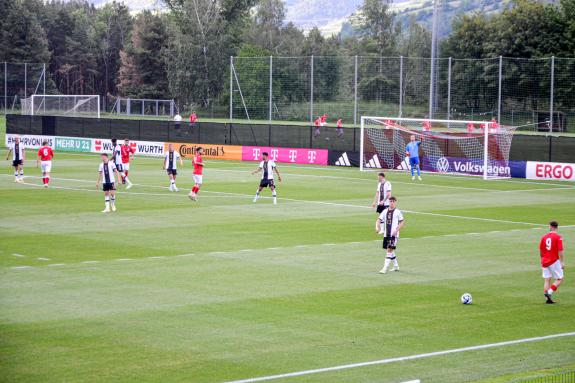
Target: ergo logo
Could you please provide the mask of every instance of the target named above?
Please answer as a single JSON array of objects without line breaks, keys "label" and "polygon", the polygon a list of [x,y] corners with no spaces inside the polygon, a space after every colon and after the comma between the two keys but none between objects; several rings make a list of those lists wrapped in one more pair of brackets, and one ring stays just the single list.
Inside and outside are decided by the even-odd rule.
[{"label": "ergo logo", "polygon": [[562,179],[569,180],[573,178],[574,174],[574,165],[552,164],[540,164],[536,164],[535,173],[537,177],[545,178],[558,179]]}]

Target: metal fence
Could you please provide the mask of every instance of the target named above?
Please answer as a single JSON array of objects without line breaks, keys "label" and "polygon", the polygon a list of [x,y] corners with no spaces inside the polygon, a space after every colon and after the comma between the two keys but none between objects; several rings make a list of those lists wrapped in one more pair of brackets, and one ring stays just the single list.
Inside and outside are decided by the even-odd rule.
[{"label": "metal fence", "polygon": [[552,375],[526,379],[515,381],[515,383],[575,383],[575,371],[566,372]]},{"label": "metal fence", "polygon": [[575,58],[558,58],[524,59],[499,57],[479,60],[444,58],[435,59],[434,76],[431,76],[432,60],[428,58],[400,57],[341,56],[327,57],[310,56],[306,57],[231,57],[229,80],[229,118],[275,121],[288,120],[313,122],[320,114],[327,113],[331,121],[341,117],[347,125],[357,125],[361,115],[393,116],[445,119],[496,119],[501,123],[533,130],[575,131]]},{"label": "metal fence", "polygon": [[20,100],[28,97],[34,94],[46,94],[46,63],[12,63],[4,62],[0,64],[0,85],[2,88],[0,91],[0,109],[5,114],[20,109]]}]

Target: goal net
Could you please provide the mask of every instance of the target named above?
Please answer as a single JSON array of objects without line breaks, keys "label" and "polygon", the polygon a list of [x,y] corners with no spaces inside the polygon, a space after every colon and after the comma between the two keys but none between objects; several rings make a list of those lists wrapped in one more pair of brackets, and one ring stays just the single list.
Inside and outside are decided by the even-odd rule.
[{"label": "goal net", "polygon": [[33,95],[29,97],[21,100],[22,110],[22,115],[47,115],[58,116],[81,117],[95,117],[100,118],[100,95]]},{"label": "goal net", "polygon": [[509,154],[515,127],[501,126],[496,121],[472,121],[417,119],[386,117],[361,117],[361,138],[360,145],[361,157],[360,166],[361,170],[374,168],[410,170],[410,162],[405,150],[411,136],[415,136],[416,141],[420,141],[419,152],[420,167],[422,171],[483,176],[484,179],[501,178],[509,178],[511,174],[509,163]]}]

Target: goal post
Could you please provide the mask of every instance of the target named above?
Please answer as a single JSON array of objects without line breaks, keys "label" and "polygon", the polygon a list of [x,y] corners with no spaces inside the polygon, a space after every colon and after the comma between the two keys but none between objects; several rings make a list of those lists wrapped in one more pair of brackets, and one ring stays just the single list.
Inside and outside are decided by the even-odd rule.
[{"label": "goal post", "polygon": [[100,118],[100,95],[41,95],[37,94],[21,100],[21,104],[22,108],[21,113],[24,115],[48,115],[57,116],[80,117],[95,117]]},{"label": "goal post", "polygon": [[511,178],[509,158],[510,149],[515,127],[501,126],[495,121],[449,120],[361,116],[360,151],[360,170],[373,169],[392,169],[410,171],[410,160],[406,153],[406,148],[411,136],[415,136],[416,141],[420,141],[419,151],[420,167],[422,171],[430,172],[481,176],[485,179]]}]

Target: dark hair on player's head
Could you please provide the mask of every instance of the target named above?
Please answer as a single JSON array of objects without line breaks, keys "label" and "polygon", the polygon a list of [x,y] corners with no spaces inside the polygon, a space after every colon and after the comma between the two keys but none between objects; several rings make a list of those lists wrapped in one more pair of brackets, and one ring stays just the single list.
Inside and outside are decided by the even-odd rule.
[{"label": "dark hair on player's head", "polygon": [[385,173],[383,172],[381,172],[377,175],[383,177],[385,178]]},{"label": "dark hair on player's head", "polygon": [[111,141],[113,144],[116,144],[117,140],[116,138],[112,138]]},{"label": "dark hair on player's head", "polygon": [[108,154],[106,153],[101,153],[101,156],[104,157],[108,157]]},{"label": "dark hair on player's head", "polygon": [[558,228],[559,225],[557,221],[554,220],[550,222],[549,225],[554,228]]},{"label": "dark hair on player's head", "polygon": [[267,152],[263,152],[262,155],[262,156],[266,156],[266,158],[269,154]]},{"label": "dark hair on player's head", "polygon": [[199,145],[196,149],[196,151],[200,151],[204,149],[200,146]]},{"label": "dark hair on player's head", "polygon": [[389,201],[393,201],[396,202],[397,201],[396,197],[392,196],[389,198]]},{"label": "dark hair on player's head", "polygon": [[43,146],[48,145],[49,141],[48,143],[48,140],[44,140],[42,143],[42,145],[45,145]]}]

